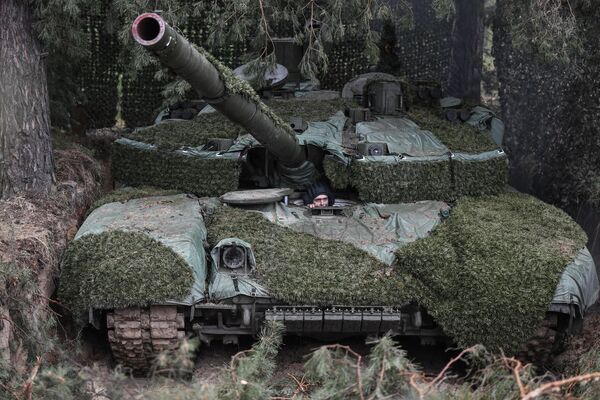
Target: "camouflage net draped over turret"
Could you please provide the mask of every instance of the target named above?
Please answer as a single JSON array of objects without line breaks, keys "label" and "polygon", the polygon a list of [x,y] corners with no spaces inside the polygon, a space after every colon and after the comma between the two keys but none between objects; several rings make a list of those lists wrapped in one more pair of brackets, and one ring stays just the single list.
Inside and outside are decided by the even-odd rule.
[{"label": "camouflage net draped over turret", "polygon": [[[85,66],[81,86],[88,102],[86,107],[90,114],[94,126],[98,128],[112,126],[116,119],[118,104],[121,112],[120,116],[129,128],[151,124],[164,101],[162,94],[166,81],[155,79],[156,68],[147,67],[133,73],[118,55],[123,49],[116,35],[106,34],[104,28],[107,18],[106,11],[101,11],[88,18],[90,54]],[[430,0],[411,0],[415,28],[409,29],[403,27],[400,18],[394,21],[397,38],[395,51],[402,63],[396,74],[413,79],[435,80],[444,83],[447,79],[450,61],[452,21],[436,19]],[[359,36],[332,45],[327,51],[329,59],[328,68],[320,77],[322,88],[340,90],[349,79],[368,70],[370,66],[365,51],[365,39]],[[205,45],[216,21],[208,19],[206,15],[188,16],[178,28],[193,44]],[[230,68],[235,68],[243,64],[245,55],[250,49],[249,42],[242,41],[211,48],[210,52]],[[391,0],[392,5],[398,1]]]},{"label": "camouflage net draped over turret", "polygon": [[585,234],[565,213],[532,197],[514,193],[506,193],[496,196],[460,199],[448,220],[434,231],[432,235],[401,248],[397,253],[398,261],[391,269],[350,244],[320,239],[270,223],[259,214],[226,207],[220,209],[208,220],[209,242],[212,246],[223,238],[238,237],[251,243],[257,260],[257,278],[266,284],[277,298],[296,304],[401,305],[413,300],[425,305],[445,331],[461,346],[482,343],[487,346],[512,350],[529,338],[545,315],[562,271],[585,244]]}]

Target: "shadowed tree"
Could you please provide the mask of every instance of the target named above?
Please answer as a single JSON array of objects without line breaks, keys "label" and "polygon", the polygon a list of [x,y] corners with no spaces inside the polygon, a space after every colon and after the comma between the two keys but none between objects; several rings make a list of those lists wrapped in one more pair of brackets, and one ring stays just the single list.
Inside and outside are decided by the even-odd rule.
[{"label": "shadowed tree", "polygon": [[46,72],[46,57],[42,50],[33,29],[34,18],[32,9],[29,2],[24,0],[1,0],[0,5],[0,15],[2,19],[0,26],[0,198],[4,198],[17,194],[28,192],[47,194],[51,188],[53,181],[53,164],[50,137],[49,106]]}]

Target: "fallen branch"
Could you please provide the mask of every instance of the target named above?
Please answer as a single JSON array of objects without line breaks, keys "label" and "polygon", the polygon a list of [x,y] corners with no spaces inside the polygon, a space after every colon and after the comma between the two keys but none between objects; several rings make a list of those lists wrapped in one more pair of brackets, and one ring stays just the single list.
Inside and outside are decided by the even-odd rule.
[{"label": "fallen branch", "polygon": [[526,395],[521,398],[521,400],[531,400],[539,397],[549,392],[558,390],[565,386],[571,385],[575,383],[580,383],[584,382],[600,380],[600,372],[591,373],[568,378],[548,383],[541,386],[536,389],[531,391]]},{"label": "fallen branch", "polygon": [[20,398],[31,400],[32,398],[33,383],[38,373],[40,367],[42,363],[42,359],[38,356],[35,364],[32,370],[28,379],[23,385]]},{"label": "fallen branch", "polygon": [[467,354],[475,351],[475,345],[464,350],[457,356],[450,360],[438,375],[429,383],[425,389],[424,394],[428,393],[434,385],[444,378],[445,375],[449,368],[457,362],[462,360],[463,356]]}]

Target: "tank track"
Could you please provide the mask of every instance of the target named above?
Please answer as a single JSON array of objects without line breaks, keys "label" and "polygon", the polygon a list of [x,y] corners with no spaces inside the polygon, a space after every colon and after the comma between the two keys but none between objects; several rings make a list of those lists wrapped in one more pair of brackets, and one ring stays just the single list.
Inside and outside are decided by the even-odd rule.
[{"label": "tank track", "polygon": [[521,348],[517,355],[518,358],[526,362],[542,366],[550,364],[555,356],[564,350],[568,337],[567,332],[563,329],[556,329],[556,327],[551,327],[544,322],[536,331],[533,337],[528,340]]},{"label": "tank track", "polygon": [[137,373],[149,371],[153,360],[160,352],[177,347],[185,336],[185,323],[183,314],[177,312],[176,306],[152,306],[148,308],[133,308],[117,309],[112,312],[107,313],[106,317],[108,337],[113,356],[116,362]]}]

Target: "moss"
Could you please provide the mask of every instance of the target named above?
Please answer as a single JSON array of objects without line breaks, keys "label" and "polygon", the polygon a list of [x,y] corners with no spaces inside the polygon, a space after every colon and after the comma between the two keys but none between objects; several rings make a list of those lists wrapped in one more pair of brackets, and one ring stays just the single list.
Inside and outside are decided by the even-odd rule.
[{"label": "moss", "polygon": [[366,253],[347,243],[322,239],[273,224],[267,220],[259,213],[226,207],[222,207],[216,211],[207,222],[209,244],[214,245],[223,238],[237,237],[252,244],[257,261],[256,278],[266,285],[276,298],[295,304],[325,304],[376,305],[402,305],[412,297],[410,286],[403,276],[387,277],[388,267]]},{"label": "moss", "polygon": [[351,166],[352,183],[359,193],[360,199],[367,202],[392,203],[427,200],[447,200],[452,197],[452,191],[450,167],[450,160],[442,161],[404,162],[389,164],[366,162],[354,162]]},{"label": "moss", "polygon": [[180,149],[182,147],[198,147],[207,143],[210,138],[228,138],[235,139],[240,135],[245,133],[244,128],[230,121],[220,113],[215,112],[207,114],[200,114],[192,120],[186,121],[175,121],[165,122],[145,128],[139,129],[125,135],[129,139],[155,145],[161,149],[170,150]]},{"label": "moss", "polygon": [[202,196],[218,196],[224,193],[238,188],[241,167],[237,159],[227,158],[204,158],[167,151],[142,149],[116,142],[113,146],[113,156],[112,169],[115,180],[128,185],[137,186],[153,186],[166,189],[174,189]]},{"label": "moss", "polygon": [[401,248],[397,253],[399,269],[408,273],[423,285],[419,298],[420,303],[426,306],[442,328],[462,346],[480,343],[495,349],[513,350],[531,336],[544,316],[562,272],[586,242],[586,236],[577,224],[565,213],[532,197],[515,193],[505,193],[500,195],[477,198],[462,198],[453,210],[448,221],[437,228],[432,235]]},{"label": "moss", "polygon": [[133,199],[155,196],[167,196],[181,193],[181,191],[175,190],[166,190],[148,186],[144,186],[140,187],[134,188],[129,187],[121,188],[108,193],[96,201],[92,205],[88,210],[86,216],[90,214],[96,209],[106,204],[116,202],[126,202]]},{"label": "moss", "polygon": [[59,293],[59,298],[70,308],[75,311],[87,311],[89,307],[110,309],[132,306],[145,306],[171,299],[180,299],[188,295],[194,280],[191,268],[183,259],[166,246],[142,233],[114,231],[95,235],[88,235],[72,242],[67,249],[62,263]]},{"label": "moss", "polygon": [[486,133],[466,123],[452,123],[444,118],[433,109],[425,107],[412,107],[407,116],[422,128],[430,131],[448,147],[452,152],[480,153],[493,150],[498,147]]}]

